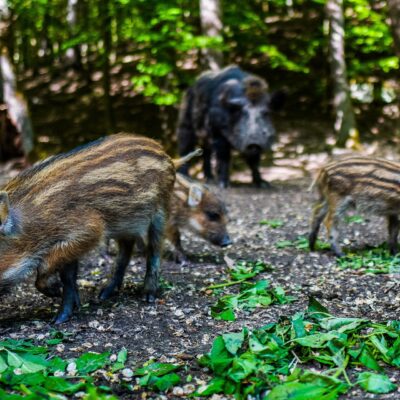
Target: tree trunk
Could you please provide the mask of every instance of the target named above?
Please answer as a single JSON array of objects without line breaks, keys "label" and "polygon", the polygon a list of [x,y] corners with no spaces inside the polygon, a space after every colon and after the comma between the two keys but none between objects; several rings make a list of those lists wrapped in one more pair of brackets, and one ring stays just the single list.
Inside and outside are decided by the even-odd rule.
[{"label": "tree trunk", "polygon": [[334,128],[337,139],[337,145],[343,147],[348,139],[351,138],[356,141],[358,140],[358,133],[353,109],[351,101],[346,68],[344,44],[344,28],[343,5],[343,0],[327,0],[326,10],[330,28],[329,39],[330,61],[334,95],[333,102],[335,113],[335,121]]},{"label": "tree trunk", "polygon": [[33,147],[33,131],[31,121],[29,115],[27,104],[21,93],[17,92],[15,75],[10,61],[4,52],[0,57],[0,79],[1,93],[0,116],[0,161],[5,161],[17,157],[27,157]]},{"label": "tree trunk", "polygon": [[[78,32],[79,7],[79,0],[68,0],[67,11],[67,18],[69,34],[72,38],[76,36]],[[80,70],[82,69],[82,65],[81,46],[78,44],[67,50],[66,55],[67,60],[68,64],[74,67],[75,69]]]},{"label": "tree trunk", "polygon": [[111,25],[110,5],[109,0],[103,0],[99,2],[99,16],[101,14],[103,47],[102,52],[102,62],[103,82],[105,117],[105,125],[108,133],[111,133],[115,128],[115,124],[112,105],[112,100],[110,91],[111,89],[110,66],[110,62],[109,58],[112,46]]},{"label": "tree trunk", "polygon": [[388,7],[391,27],[394,43],[395,50],[398,57],[400,58],[400,1],[398,0],[387,0]]},{"label": "tree trunk", "polygon": [[[200,0],[200,17],[201,21],[202,31],[204,35],[210,37],[214,37],[221,36],[223,26],[221,16],[221,7],[220,0]],[[223,64],[223,55],[221,51],[214,49],[204,49],[205,63],[208,68],[213,70],[217,70],[221,68]]]}]

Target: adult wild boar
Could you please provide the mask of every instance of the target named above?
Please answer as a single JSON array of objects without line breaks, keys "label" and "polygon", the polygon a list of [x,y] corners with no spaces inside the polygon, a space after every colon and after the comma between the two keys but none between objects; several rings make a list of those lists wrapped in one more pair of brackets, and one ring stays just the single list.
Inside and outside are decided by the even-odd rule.
[{"label": "adult wild boar", "polygon": [[105,238],[112,238],[118,242],[119,248],[114,279],[101,292],[102,300],[109,297],[121,286],[125,270],[128,265],[135,239],[139,239],[145,243],[147,261],[144,288],[148,301],[154,301],[157,292],[163,235],[169,212],[169,203],[175,180],[175,165],[159,144],[148,138],[125,134],[117,134],[96,141],[67,153],[52,157],[26,170],[8,182],[0,191],[0,289],[16,284],[30,274],[37,273],[36,288],[47,295],[59,295],[57,282],[51,283],[58,273],[62,284],[62,306],[55,323],[65,322],[71,315],[74,307],[79,307],[80,302],[76,282],[79,260]]},{"label": "adult wild boar", "polygon": [[[229,169],[231,152],[232,148],[238,150],[243,156],[251,170],[253,183],[258,187],[270,185],[262,180],[259,170],[260,157],[263,151],[271,148],[275,135],[275,131],[270,116],[271,112],[279,109],[283,103],[284,97],[282,92],[271,95],[267,92],[267,83],[259,77],[248,73],[236,66],[230,66],[218,72],[207,72],[201,75],[194,84],[187,92],[181,106],[177,130],[179,152],[182,156],[192,151],[199,140],[202,144],[203,150],[203,171],[207,180],[213,179],[211,167],[211,154],[215,151],[217,162],[217,168],[218,182],[221,187],[227,187],[229,183]],[[180,172],[188,174],[188,166],[180,168]]]}]

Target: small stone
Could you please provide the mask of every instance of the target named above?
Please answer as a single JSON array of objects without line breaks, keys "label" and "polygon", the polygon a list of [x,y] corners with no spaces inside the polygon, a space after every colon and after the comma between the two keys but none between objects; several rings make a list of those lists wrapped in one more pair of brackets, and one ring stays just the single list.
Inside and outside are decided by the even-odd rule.
[{"label": "small stone", "polygon": [[121,372],[124,377],[127,378],[132,378],[134,373],[133,373],[132,369],[128,368],[124,368]]},{"label": "small stone", "polygon": [[178,386],[173,388],[172,393],[177,396],[181,396],[184,395],[184,391],[182,387],[181,387]]}]

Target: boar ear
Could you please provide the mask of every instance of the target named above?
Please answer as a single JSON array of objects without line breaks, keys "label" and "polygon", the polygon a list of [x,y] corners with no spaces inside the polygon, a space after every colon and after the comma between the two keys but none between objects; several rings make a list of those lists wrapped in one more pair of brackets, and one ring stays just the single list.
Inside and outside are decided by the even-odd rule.
[{"label": "boar ear", "polygon": [[269,100],[269,105],[272,111],[277,112],[275,111],[280,111],[283,107],[286,101],[287,95],[285,91],[283,90],[278,90],[272,94]]},{"label": "boar ear", "polygon": [[195,207],[199,205],[201,201],[203,195],[203,191],[201,187],[198,185],[194,184],[190,186],[188,198],[188,205],[191,207]]},{"label": "boar ear", "polygon": [[9,204],[9,200],[8,193],[4,191],[0,191],[0,225],[3,225],[6,221],[8,217],[9,213],[9,208],[10,208]]}]

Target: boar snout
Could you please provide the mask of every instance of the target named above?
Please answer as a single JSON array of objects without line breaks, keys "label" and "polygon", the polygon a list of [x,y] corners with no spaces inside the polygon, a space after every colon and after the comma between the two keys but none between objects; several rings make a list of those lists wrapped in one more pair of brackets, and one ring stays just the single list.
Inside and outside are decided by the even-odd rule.
[{"label": "boar snout", "polygon": [[215,245],[222,247],[226,247],[232,244],[233,243],[229,235],[227,233],[222,236],[218,235],[217,235],[209,237],[210,242]]},{"label": "boar snout", "polygon": [[247,157],[253,157],[258,155],[262,152],[262,148],[259,145],[255,144],[251,144],[246,147],[244,152]]},{"label": "boar snout", "polygon": [[223,238],[219,245],[222,247],[226,247],[232,244],[233,243],[229,235],[227,233]]}]

